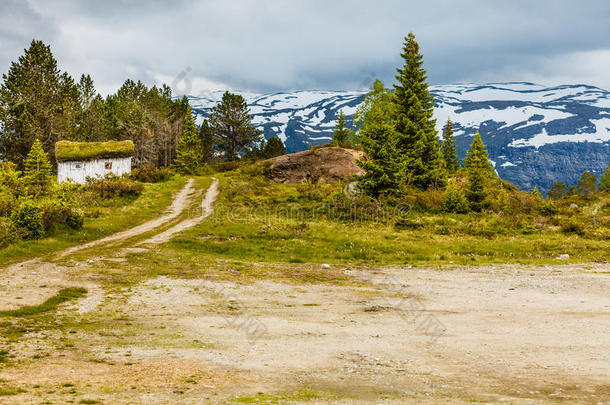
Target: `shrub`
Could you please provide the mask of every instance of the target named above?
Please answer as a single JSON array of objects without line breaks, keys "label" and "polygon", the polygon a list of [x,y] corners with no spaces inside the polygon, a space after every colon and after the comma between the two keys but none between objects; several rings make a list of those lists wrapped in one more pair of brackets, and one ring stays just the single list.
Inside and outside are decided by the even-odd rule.
[{"label": "shrub", "polygon": [[72,209],[68,215],[65,222],[70,228],[75,229],[80,229],[83,227],[84,221],[84,214],[82,210],[78,209]]},{"label": "shrub", "polygon": [[565,223],[562,224],[561,229],[562,232],[568,234],[572,234],[570,233],[576,234],[580,236],[583,236],[585,232],[584,230],[584,226],[580,223],[579,223],[572,219],[568,219]]},{"label": "shrub", "polygon": [[43,202],[40,206],[42,222],[46,232],[53,229],[58,225],[64,223],[68,217],[71,211],[71,207],[66,204],[61,202],[48,200]]},{"label": "shrub", "polygon": [[168,180],[175,174],[171,169],[163,167],[157,167],[150,165],[145,165],[140,168],[133,169],[130,177],[135,180],[142,182],[146,182],[151,183],[160,182]]},{"label": "shrub", "polygon": [[0,217],[0,248],[5,247],[12,243],[19,240],[24,236],[22,231],[8,218],[4,218]]},{"label": "shrub", "polygon": [[4,186],[0,185],[0,217],[10,217],[10,216],[16,207],[16,203],[15,198],[11,192],[11,190]]},{"label": "shrub", "polygon": [[44,227],[42,219],[42,215],[40,209],[30,201],[26,200],[19,205],[19,207],[16,212],[14,212],[11,218],[14,224],[24,232],[24,238],[29,239],[37,239],[44,236]]},{"label": "shrub", "polygon": [[95,192],[103,198],[107,198],[131,196],[139,196],[143,190],[143,185],[135,180],[132,180],[126,177],[118,177],[112,174],[108,174],[104,178],[98,179],[87,178],[87,184],[86,186],[88,190]]},{"label": "shrub", "polygon": [[552,199],[547,199],[545,202],[539,209],[540,214],[546,216],[550,217],[555,215],[559,213],[559,209],[554,204]]},{"label": "shrub", "polygon": [[443,200],[443,210],[447,212],[460,213],[467,213],[469,210],[469,204],[465,196],[464,192],[460,189],[456,187],[449,187],[447,191]]}]

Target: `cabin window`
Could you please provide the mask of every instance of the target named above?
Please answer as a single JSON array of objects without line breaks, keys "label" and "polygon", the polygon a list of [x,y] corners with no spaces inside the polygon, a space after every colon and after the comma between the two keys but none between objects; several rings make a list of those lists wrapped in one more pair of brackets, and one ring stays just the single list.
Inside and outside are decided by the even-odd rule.
[{"label": "cabin window", "polygon": [[105,169],[107,170],[111,170],[112,168],[112,162],[105,162]]},{"label": "cabin window", "polygon": [[77,169],[81,169],[82,167],[82,163],[78,162],[76,163],[75,164],[75,168]]}]

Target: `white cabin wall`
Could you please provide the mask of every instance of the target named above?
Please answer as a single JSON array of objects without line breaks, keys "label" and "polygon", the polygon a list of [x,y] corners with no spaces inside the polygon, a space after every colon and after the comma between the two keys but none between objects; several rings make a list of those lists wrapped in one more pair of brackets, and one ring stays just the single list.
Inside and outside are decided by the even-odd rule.
[{"label": "white cabin wall", "polygon": [[[70,178],[74,183],[81,184],[86,184],[86,177],[99,178],[104,177],[107,173],[112,173],[118,176],[131,172],[131,157],[125,158],[101,159],[86,161],[80,161],[58,162],[58,174],[57,178],[58,184]],[[112,169],[105,169],[106,163],[112,163]]]}]

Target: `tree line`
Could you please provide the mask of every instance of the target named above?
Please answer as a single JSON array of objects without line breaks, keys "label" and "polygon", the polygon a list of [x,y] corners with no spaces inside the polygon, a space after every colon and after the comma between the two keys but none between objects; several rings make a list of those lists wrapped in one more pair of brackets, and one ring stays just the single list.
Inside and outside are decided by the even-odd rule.
[{"label": "tree line", "polygon": [[134,166],[174,167],[190,171],[201,165],[219,160],[235,160],[243,157],[260,158],[285,153],[282,142],[277,138],[265,141],[261,132],[253,126],[247,105],[242,96],[227,92],[208,118],[197,128],[186,97],[175,98],[167,85],[149,87],[138,81],[126,80],[116,93],[103,97],[96,91],[91,75],[83,74],[77,82],[68,73],[60,71],[49,46],[38,40],[33,40],[30,45],[2,77],[0,88],[0,158],[16,163],[19,169],[23,169],[25,158],[37,138],[53,164],[56,163],[54,145],[58,140],[84,141],[133,140],[135,147]]}]

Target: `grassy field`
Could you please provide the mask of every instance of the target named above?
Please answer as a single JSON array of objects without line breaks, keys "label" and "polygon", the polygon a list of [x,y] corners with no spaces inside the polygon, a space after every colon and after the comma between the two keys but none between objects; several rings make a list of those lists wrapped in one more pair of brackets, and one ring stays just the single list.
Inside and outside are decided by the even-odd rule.
[{"label": "grassy field", "polygon": [[[606,206],[594,225],[585,206],[578,215],[550,219],[535,215],[516,218],[493,214],[469,214],[421,213],[413,210],[388,215],[378,212],[351,212],[328,206],[325,196],[343,192],[341,186],[309,186],[274,184],[259,177],[236,174],[221,176],[221,194],[213,217],[177,237],[148,259],[165,264],[180,256],[183,267],[217,258],[247,262],[278,263],[323,263],[353,265],[472,265],[502,263],[540,264],[559,263],[558,255],[570,254],[569,262],[605,262],[610,260],[610,239],[608,235],[608,215]],[[585,231],[580,235],[562,227],[561,222],[577,221]]]},{"label": "grassy field", "polygon": [[86,216],[84,227],[78,231],[65,227],[58,228],[52,235],[40,240],[20,241],[0,250],[0,265],[5,265],[61,250],[65,248],[94,240],[137,225],[156,216],[171,203],[172,194],[184,186],[186,179],[177,175],[169,181],[158,183],[147,183],[141,195],[136,198],[129,197],[101,200],[81,201]]}]

